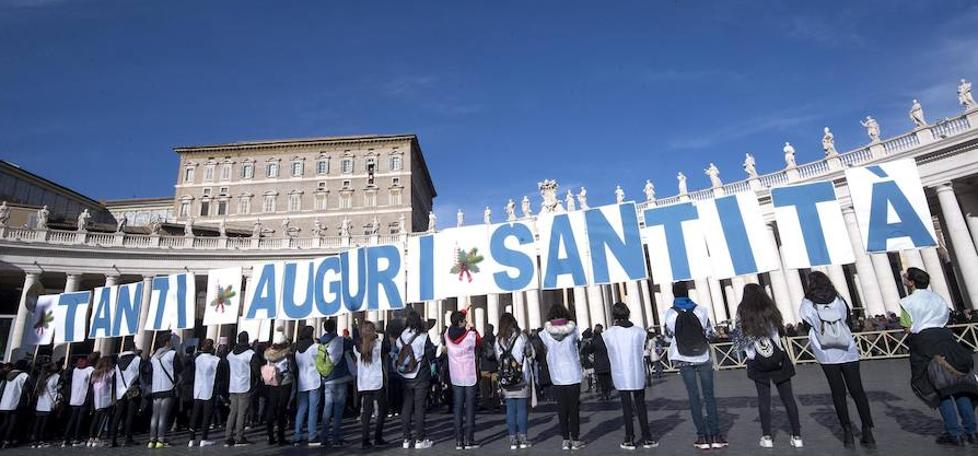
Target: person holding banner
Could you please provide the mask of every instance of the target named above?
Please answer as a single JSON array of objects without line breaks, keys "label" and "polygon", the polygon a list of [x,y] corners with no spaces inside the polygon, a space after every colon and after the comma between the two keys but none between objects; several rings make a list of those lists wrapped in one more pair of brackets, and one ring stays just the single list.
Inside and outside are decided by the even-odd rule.
[{"label": "person holding banner", "polygon": [[[220,360],[214,353],[214,343],[212,339],[204,339],[194,359],[193,404],[189,423],[190,435],[189,447],[206,447],[215,444],[208,439],[214,400],[215,381]],[[197,440],[198,431],[201,435],[201,440]]]},{"label": "person holding banner", "polygon": [[580,439],[580,393],[582,377],[582,370],[578,346],[580,336],[576,324],[571,318],[570,312],[562,304],[556,303],[551,306],[543,331],[538,336],[544,345],[546,360],[558,405],[558,419],[562,440],[561,449],[566,450],[579,450],[585,448],[587,444]]},{"label": "person holding banner", "polygon": [[80,440],[82,426],[87,406],[91,376],[94,369],[90,362],[97,354],[93,354],[86,357],[79,357],[74,366],[67,375],[69,381],[67,389],[69,398],[68,404],[69,408],[69,418],[65,430],[63,448],[73,446],[85,446]]},{"label": "person holding banner", "polygon": [[45,442],[50,417],[59,401],[60,393],[59,389],[61,378],[61,364],[57,362],[48,362],[41,370],[34,387],[34,395],[36,399],[34,410],[34,418],[31,436],[31,448],[44,448],[49,445]]},{"label": "person holding banner", "polygon": [[89,431],[88,447],[103,447],[102,437],[106,428],[110,423],[113,413],[113,388],[115,367],[110,356],[100,357],[91,377],[94,413]]},{"label": "person holding banner", "polygon": [[285,434],[288,420],[287,409],[294,381],[294,372],[289,343],[283,327],[275,329],[272,345],[263,352],[265,363],[261,368],[262,379],[265,385],[266,397],[266,432],[269,445],[286,446]]},{"label": "person holding banner", "polygon": [[324,405],[320,438],[323,446],[334,446],[339,447],[346,446],[341,434],[342,419],[347,400],[348,390],[348,384],[353,381],[350,364],[351,360],[349,354],[352,350],[352,342],[346,337],[340,336],[337,332],[337,322],[335,318],[328,318],[323,325],[325,334],[321,337],[321,344],[325,346],[324,356],[328,356],[331,372],[323,378],[324,388]]},{"label": "person holding banner", "polygon": [[305,423],[308,437],[306,441],[309,447],[317,447],[322,444],[318,439],[318,410],[320,399],[320,388],[322,384],[322,379],[316,367],[316,359],[320,345],[314,341],[314,328],[310,326],[304,326],[301,331],[295,347],[295,357],[297,376],[297,410],[295,420],[293,444],[298,447],[302,441],[302,427]]},{"label": "person holding banner", "polygon": [[[669,347],[669,357],[678,367],[688,395],[691,415],[698,436],[693,446],[699,449],[724,448],[729,444],[720,433],[719,422],[714,390],[714,372],[709,350],[709,338],[713,336],[714,330],[710,320],[709,311],[704,307],[697,304],[688,297],[688,282],[675,282],[672,287],[675,302],[664,314],[666,337],[672,341]],[[703,413],[704,407],[706,412],[705,423]]]},{"label": "person holding banner", "polygon": [[792,432],[789,442],[790,446],[796,448],[803,447],[798,407],[792,391],[791,379],[795,374],[794,365],[787,356],[781,344],[781,334],[784,330],[782,315],[775,304],[759,284],[750,283],[744,286],[742,302],[738,305],[735,342],[747,357],[747,376],[755,382],[758,398],[758,407],[762,433],[759,445],[764,448],[772,448],[774,444],[771,427],[771,383],[775,385],[787,413]]},{"label": "person holding banner", "polygon": [[[651,436],[645,399],[646,374],[644,358],[644,352],[647,335],[645,330],[635,325],[629,320],[630,310],[624,303],[618,302],[613,305],[612,310],[613,325],[600,336],[606,348],[614,387],[620,393],[625,427],[625,439],[620,445],[621,449],[634,450],[637,444],[647,449],[657,447],[658,443]],[[633,411],[637,413],[638,422],[642,433],[640,440],[636,445],[633,420]]]},{"label": "person holding banner", "polygon": [[468,326],[466,311],[454,311],[450,318],[451,326],[445,333],[444,337],[448,358],[449,369],[453,395],[454,430],[456,442],[456,450],[466,450],[479,448],[479,444],[474,440],[475,420],[475,403],[479,373],[477,359],[480,352],[482,340],[478,332],[473,328]]},{"label": "person holding banner", "polygon": [[119,354],[115,368],[114,382],[115,394],[115,406],[109,431],[109,436],[112,447],[118,447],[117,435],[120,427],[123,429],[126,446],[136,445],[133,439],[132,424],[142,399],[142,390],[139,377],[142,360],[135,349],[134,342],[131,338],[123,338],[123,351]]},{"label": "person holding banner", "polygon": [[6,375],[3,381],[2,394],[0,394],[0,414],[3,424],[0,428],[2,432],[2,441],[0,447],[6,448],[11,446],[17,424],[18,415],[30,396],[26,393],[32,390],[29,380],[29,364],[26,360],[22,359],[16,362],[13,367]]},{"label": "person holding banner", "polygon": [[529,345],[527,336],[522,333],[513,314],[507,312],[500,317],[499,328],[494,349],[499,363],[499,384],[502,396],[505,401],[506,411],[506,420],[511,450],[526,449],[532,446],[528,438],[530,383],[530,369],[525,362],[528,358],[527,353],[532,350]]},{"label": "person holding banner", "polygon": [[425,415],[431,378],[431,363],[435,355],[435,348],[429,339],[427,329],[418,312],[411,310],[406,319],[406,327],[401,333],[394,345],[396,353],[394,357],[396,373],[404,379],[404,396],[401,415],[403,432],[403,448],[427,449],[432,447],[433,442],[427,438],[425,426]]},{"label": "person holding banner", "polygon": [[827,275],[819,271],[814,271],[808,275],[808,287],[798,313],[810,327],[809,336],[812,351],[816,361],[820,364],[829,384],[836,414],[843,431],[843,443],[847,449],[855,446],[854,434],[849,417],[846,390],[851,395],[856,405],[862,426],[861,444],[868,448],[875,448],[876,443],[872,432],[873,424],[869,402],[864,389],[860,373],[859,354],[855,340],[848,325],[850,310],[848,304],[839,294]]},{"label": "person holding banner", "polygon": [[229,375],[228,392],[230,407],[225,431],[226,437],[225,446],[230,447],[251,445],[244,435],[245,422],[249,412],[252,392],[260,375],[260,361],[254,350],[249,345],[249,333],[243,330],[237,337],[237,343],[232,350],[225,358]]},{"label": "person holding banner", "polygon": [[149,441],[146,447],[159,449],[168,447],[167,434],[170,426],[169,419],[176,397],[176,380],[180,373],[180,363],[176,362],[176,351],[173,347],[173,335],[169,332],[158,335],[157,342],[158,347],[150,359],[150,365],[152,372],[152,386],[151,390],[152,406],[152,414],[150,424]]},{"label": "person holding banner", "polygon": [[[354,350],[358,361],[357,374],[357,389],[362,401],[361,410],[361,444],[363,449],[384,446],[388,443],[383,439],[383,429],[387,413],[385,360],[389,357],[390,346],[378,332],[374,323],[370,321],[365,321],[361,323],[359,334],[360,340]],[[377,405],[377,419],[372,442],[370,438],[370,427],[375,401]]]}]

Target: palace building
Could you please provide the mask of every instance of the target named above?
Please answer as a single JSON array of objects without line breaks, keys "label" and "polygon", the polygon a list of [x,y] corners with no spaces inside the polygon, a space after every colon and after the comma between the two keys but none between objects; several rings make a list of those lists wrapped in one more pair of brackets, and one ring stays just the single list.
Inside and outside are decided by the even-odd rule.
[{"label": "palace building", "polygon": [[[10,164],[0,162],[0,199],[5,199],[10,216],[0,227],[0,342],[8,359],[20,350],[24,332],[29,330],[28,307],[33,295],[92,289],[102,286],[141,281],[148,285],[154,276],[189,271],[197,274],[197,328],[185,330],[184,337],[232,337],[235,327],[205,328],[200,324],[208,269],[236,266],[245,268],[246,281],[253,263],[333,255],[352,246],[376,243],[405,243],[408,237],[427,230],[435,189],[416,135],[380,135],[246,142],[175,148],[179,161],[173,198],[98,202]],[[821,267],[833,280],[842,295],[864,316],[899,312],[899,300],[905,293],[898,271],[914,265],[931,273],[933,289],[960,309],[978,308],[978,105],[970,98],[970,89],[961,114],[930,124],[921,120],[897,136],[880,138],[876,121],[865,123],[870,141],[849,151],[836,151],[828,129],[818,158],[801,151],[796,164],[794,147],[785,146],[785,168],[758,176],[752,156],[747,158],[745,179],[722,184],[714,167],[711,188],[686,191],[684,179],[678,195],[657,199],[650,191],[638,208],[754,191],[768,222],[769,242],[781,246],[769,189],[795,183],[832,180],[839,197],[856,259],[852,265]],[[939,246],[896,253],[866,254],[846,187],[845,168],[906,158],[915,159],[933,218]],[[538,328],[551,303],[566,302],[582,327],[609,323],[611,303],[628,302],[637,325],[658,326],[661,314],[673,303],[669,287],[660,287],[647,280],[560,290],[522,292],[408,304],[423,313],[438,330],[445,322],[447,312],[471,306],[478,329],[497,322],[501,312],[514,312],[523,328]],[[690,297],[712,310],[714,322],[731,320],[745,282],[765,285],[789,322],[796,322],[806,270],[781,268],[771,272],[722,280],[696,280]],[[116,348],[117,340],[79,343],[72,353]],[[370,312],[363,317],[383,322],[391,319],[391,312]],[[339,316],[339,327],[348,328],[358,316]],[[148,293],[144,293],[140,329],[148,311]],[[148,347],[148,333],[136,336],[137,345]],[[92,217],[79,224],[79,213],[87,208]],[[45,204],[51,214],[39,217],[38,213]]]}]

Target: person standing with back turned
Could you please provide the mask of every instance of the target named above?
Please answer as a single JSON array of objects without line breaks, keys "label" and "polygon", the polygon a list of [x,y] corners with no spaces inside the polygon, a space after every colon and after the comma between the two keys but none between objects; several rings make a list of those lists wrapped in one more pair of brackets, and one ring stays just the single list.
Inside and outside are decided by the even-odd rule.
[{"label": "person standing with back turned", "polygon": [[640,444],[643,448],[654,448],[659,444],[652,439],[649,425],[645,400],[645,385],[646,375],[644,359],[644,352],[647,336],[646,331],[629,321],[630,311],[624,303],[618,302],[612,308],[613,325],[600,336],[607,348],[607,355],[610,365],[613,383],[621,398],[625,427],[625,439],[620,445],[621,449],[632,450],[636,449],[633,419],[633,410],[637,412],[639,425],[642,433]]},{"label": "person standing with back turned", "polygon": [[252,391],[259,378],[260,363],[259,358],[249,344],[249,334],[245,330],[237,336],[237,343],[232,350],[226,357],[229,375],[229,382],[228,387],[230,407],[225,432],[225,446],[228,447],[249,445],[250,443],[244,436],[244,428],[250,407]]},{"label": "person standing with back turned", "polygon": [[[673,306],[666,310],[664,317],[667,337],[673,340],[668,349],[669,357],[678,367],[688,393],[691,415],[698,436],[693,446],[699,449],[724,448],[729,444],[720,433],[718,415],[714,389],[714,373],[710,356],[708,336],[712,336],[713,330],[707,309],[697,304],[688,297],[688,286],[686,282],[675,282],[672,287],[675,298]],[[705,406],[706,418],[704,423],[703,410]]]},{"label": "person standing with back turned", "polygon": [[855,401],[862,425],[862,445],[868,448],[875,448],[876,443],[872,432],[873,424],[869,403],[863,387],[860,372],[859,355],[855,340],[847,323],[850,313],[848,305],[840,296],[828,276],[822,272],[816,271],[808,275],[808,288],[798,313],[810,327],[809,336],[812,351],[829,384],[834,405],[839,422],[843,430],[843,443],[847,449],[855,446],[853,429],[849,419],[846,389]]}]

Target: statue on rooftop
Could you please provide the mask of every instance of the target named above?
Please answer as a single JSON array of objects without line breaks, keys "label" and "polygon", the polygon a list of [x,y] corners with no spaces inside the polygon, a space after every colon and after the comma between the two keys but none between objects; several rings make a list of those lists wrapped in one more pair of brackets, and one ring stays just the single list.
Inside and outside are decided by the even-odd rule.
[{"label": "statue on rooftop", "polygon": [[797,167],[795,156],[795,150],[793,146],[789,142],[785,142],[785,145],[783,149],[784,156],[785,158],[786,168],[790,169]]},{"label": "statue on rooftop", "polygon": [[655,200],[655,188],[652,182],[647,179],[644,188],[644,193],[646,197],[646,201],[651,202]]},{"label": "statue on rooftop", "polygon": [[521,202],[521,208],[524,219],[530,217],[532,214],[531,204],[529,198],[525,195],[524,195]]},{"label": "statue on rooftop", "polygon": [[581,209],[588,209],[589,207],[587,199],[587,193],[586,188],[582,186],[577,196],[578,204]]},{"label": "statue on rooftop", "polygon": [[830,131],[829,127],[824,127],[823,130],[822,146],[826,157],[830,157],[838,155],[834,142],[835,142],[833,133]]},{"label": "statue on rooftop", "polygon": [[91,218],[91,214],[89,213],[88,209],[84,209],[79,215],[77,221],[77,227],[78,231],[86,231],[89,222]]},{"label": "statue on rooftop", "polygon": [[621,185],[616,185],[615,194],[615,200],[617,204],[619,204],[623,203],[625,199],[625,195],[623,189],[619,186]]},{"label": "statue on rooftop", "polygon": [[511,199],[509,199],[505,207],[505,212],[507,217],[507,221],[512,221],[516,220],[515,209],[515,202]]},{"label": "statue on rooftop", "polygon": [[573,194],[571,190],[572,189],[568,189],[565,198],[565,203],[567,211],[576,211],[576,202]]},{"label": "statue on rooftop", "polygon": [[680,196],[687,195],[688,193],[687,183],[687,179],[685,175],[680,171],[677,175],[679,194]]},{"label": "statue on rooftop", "polygon": [[926,126],[926,119],[925,121],[923,110],[921,105],[917,99],[913,99],[911,108],[909,112],[909,116],[916,128],[921,128]]},{"label": "statue on rooftop", "polygon": [[705,169],[705,174],[710,178],[711,184],[713,188],[718,188],[723,186],[722,182],[719,176],[720,173],[718,168],[715,164],[711,162],[706,170]]},{"label": "statue on rooftop", "polygon": [[860,123],[866,130],[868,135],[872,142],[879,142],[880,138],[880,126],[878,122],[874,118],[870,116],[866,116],[865,121],[860,121]]},{"label": "statue on rooftop", "polygon": [[36,224],[35,228],[39,230],[46,230],[49,216],[50,212],[47,205],[45,205],[36,212]]},{"label": "statue on rooftop", "polygon": [[745,153],[745,160],[743,164],[743,167],[749,178],[757,178],[758,174],[756,168],[756,161],[754,157],[749,153]]},{"label": "statue on rooftop", "polygon": [[961,79],[958,88],[958,96],[959,102],[967,111],[978,107],[978,105],[972,95],[971,90],[972,86],[971,83],[964,79]]}]

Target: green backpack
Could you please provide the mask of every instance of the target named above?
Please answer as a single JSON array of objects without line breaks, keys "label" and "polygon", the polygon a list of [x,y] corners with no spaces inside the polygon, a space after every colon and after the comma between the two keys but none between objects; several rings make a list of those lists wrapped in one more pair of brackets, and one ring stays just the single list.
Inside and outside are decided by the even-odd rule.
[{"label": "green backpack", "polygon": [[[327,377],[331,375],[334,369],[334,365],[330,356],[329,357],[328,348],[329,342],[319,345],[315,359],[315,365],[317,370],[322,377]],[[331,338],[330,342],[332,342]]]}]

